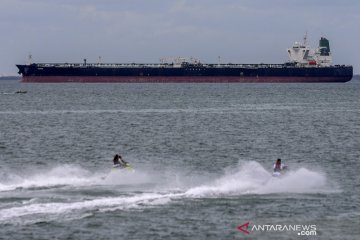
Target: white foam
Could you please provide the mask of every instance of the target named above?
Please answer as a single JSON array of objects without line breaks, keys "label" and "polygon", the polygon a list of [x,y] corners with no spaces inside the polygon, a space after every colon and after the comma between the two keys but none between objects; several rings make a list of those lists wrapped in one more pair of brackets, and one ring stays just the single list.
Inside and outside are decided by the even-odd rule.
[{"label": "white foam", "polygon": [[67,203],[35,203],[26,205],[19,207],[14,207],[0,210],[0,221],[6,221],[10,219],[26,217],[27,216],[36,215],[37,220],[39,218],[38,214],[47,215],[52,215],[67,214],[71,213],[78,215],[77,211],[82,210],[89,210],[96,209],[100,211],[112,211],[120,209],[135,208],[139,208],[143,207],[147,205],[152,205],[165,204],[170,201],[170,198],[178,196],[180,194],[172,194],[146,193],[132,196],[100,198],[96,199]]},{"label": "white foam", "polygon": [[[186,195],[193,196],[228,195],[233,195],[251,193],[262,194],[288,192],[295,193],[309,193],[325,191],[328,182],[325,175],[321,173],[302,168],[290,171],[285,175],[280,178],[276,178],[272,177],[270,172],[257,162],[251,161],[245,163],[230,171],[225,172],[221,177],[212,177],[216,180],[209,181],[205,184],[184,188],[181,189]],[[150,174],[144,171],[138,170],[134,171],[122,170],[111,170],[107,173],[92,173],[77,166],[69,165],[62,165],[49,170],[34,174],[26,177],[24,176],[10,175],[7,180],[0,182],[0,191],[7,191],[19,188],[36,188],[49,187],[61,185],[79,186],[90,185],[131,185],[155,183],[160,184],[160,181],[168,189],[174,189],[174,184],[176,189],[180,186],[184,186],[188,185],[180,182],[187,182],[186,178],[180,179],[178,174],[174,175],[175,180],[168,179],[165,181],[154,173]]]},{"label": "white foam", "polygon": [[57,186],[80,186],[103,185],[136,185],[156,183],[161,182],[156,173],[150,174],[148,172],[136,169],[131,171],[126,169],[112,169],[110,168],[101,172],[94,172],[81,168],[80,166],[65,164],[66,165],[57,166],[47,170],[36,171],[26,175],[19,175],[10,173],[9,172],[5,178],[0,179],[0,192],[5,191],[9,191],[17,189],[42,188],[49,188]]},{"label": "white foam", "polygon": [[[132,185],[154,182],[164,187],[152,185],[146,189],[146,193],[128,192],[126,196],[102,197],[91,199],[79,199],[79,196],[67,199],[66,202],[43,202],[35,200],[25,201],[18,205],[0,209],[0,221],[21,221],[22,217],[38,219],[48,219],[53,217],[56,221],[58,215],[68,215],[78,218],[87,214],[83,212],[88,210],[111,211],[122,209],[141,208],[148,206],[169,204],[174,199],[237,196],[248,194],[311,193],[322,193],[331,191],[325,174],[303,168],[292,170],[280,178],[272,177],[271,172],[256,161],[251,161],[240,164],[235,168],[224,172],[221,176],[208,178],[206,183],[188,186],[186,178],[181,175],[173,175],[174,181],[166,181],[161,176],[167,176],[163,173],[160,177],[155,177],[145,171],[110,170],[104,177],[103,173],[93,174],[76,166],[68,165],[59,166],[45,172],[34,174],[26,178],[14,176],[7,182],[0,183],[0,191],[10,190],[18,188],[45,187],[60,185],[80,186],[85,185],[89,186],[102,184],[107,185],[129,185],[132,190]],[[174,191],[179,185],[185,188]]]},{"label": "white foam", "polygon": [[272,177],[270,172],[269,172],[257,162],[252,161],[241,165],[236,170],[231,173],[227,173],[223,176],[211,183],[189,189],[186,193],[188,196],[200,197],[226,195],[257,194],[284,193],[318,193],[330,191],[326,178],[324,174],[303,168],[289,172],[280,178],[276,178]]},{"label": "white foam", "polygon": [[21,176],[14,174],[8,174],[7,180],[0,183],[0,191],[7,191],[14,190],[20,188],[36,188],[49,187],[61,185],[86,185],[90,184],[95,181],[98,177],[93,175],[89,172],[77,166],[69,165],[61,165],[48,170],[44,170],[40,172],[34,173],[28,176]]},{"label": "white foam", "polygon": [[140,170],[136,170],[120,169],[115,168],[110,171],[107,175],[102,178],[103,182],[99,182],[102,184],[117,185],[131,185],[146,184],[150,183],[154,180],[153,179],[150,175],[145,172]]},{"label": "white foam", "polygon": [[255,193],[263,194],[274,193],[282,193],[286,192],[295,193],[321,193],[331,191],[327,183],[327,180],[324,174],[312,171],[305,168],[300,168],[300,169],[293,171],[288,172],[287,174],[280,178],[272,178],[262,186],[260,188],[256,189]]}]

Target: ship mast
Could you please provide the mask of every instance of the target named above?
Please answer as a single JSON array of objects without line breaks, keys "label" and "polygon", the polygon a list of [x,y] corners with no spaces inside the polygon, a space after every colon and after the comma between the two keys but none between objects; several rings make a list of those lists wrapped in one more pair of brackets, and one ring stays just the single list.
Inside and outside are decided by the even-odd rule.
[{"label": "ship mast", "polygon": [[28,64],[31,65],[32,63],[32,55],[33,54],[29,53],[28,58]]},{"label": "ship mast", "polygon": [[307,46],[307,31],[306,31],[303,39],[304,41],[304,46]]}]

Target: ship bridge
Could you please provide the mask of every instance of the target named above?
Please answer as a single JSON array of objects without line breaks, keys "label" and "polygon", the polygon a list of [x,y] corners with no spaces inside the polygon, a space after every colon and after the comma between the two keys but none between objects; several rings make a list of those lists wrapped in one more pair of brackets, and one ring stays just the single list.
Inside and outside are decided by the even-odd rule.
[{"label": "ship bridge", "polygon": [[326,38],[322,37],[319,42],[319,47],[315,49],[311,48],[307,43],[307,34],[305,34],[303,43],[295,42],[292,48],[287,49],[290,60],[290,62],[297,65],[306,66],[328,66],[332,65],[332,58],[330,50],[329,42]]}]

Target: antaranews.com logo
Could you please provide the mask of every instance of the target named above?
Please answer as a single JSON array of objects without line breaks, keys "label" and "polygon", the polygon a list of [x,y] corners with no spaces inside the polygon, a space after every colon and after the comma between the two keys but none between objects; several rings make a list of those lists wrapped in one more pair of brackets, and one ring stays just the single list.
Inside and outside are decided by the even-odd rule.
[{"label": "antaranews.com logo", "polygon": [[250,226],[250,221],[239,226],[238,227],[237,229],[241,231],[245,234],[249,234],[253,232],[259,231],[274,232],[291,232],[289,231],[295,232],[300,236],[316,236],[317,234],[316,229],[316,225],[302,225],[298,224],[292,225],[282,225],[278,224],[276,225],[270,224],[254,225]]}]

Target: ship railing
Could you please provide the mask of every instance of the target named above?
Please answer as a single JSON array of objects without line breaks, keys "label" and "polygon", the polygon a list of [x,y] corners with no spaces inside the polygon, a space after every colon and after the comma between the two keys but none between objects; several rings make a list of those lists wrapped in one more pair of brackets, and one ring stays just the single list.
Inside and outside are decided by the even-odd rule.
[{"label": "ship railing", "polygon": [[[60,68],[77,67],[89,67],[110,68],[108,67],[115,68],[123,68],[136,67],[143,68],[141,67],[158,68],[167,68],[182,67],[182,65],[170,63],[160,63],[156,64],[148,63],[150,64],[145,63],[141,64],[133,63],[89,63],[85,64],[81,63],[38,63],[37,66],[40,67],[56,67]],[[282,64],[236,64],[229,63],[225,64],[200,64],[196,67],[200,67],[223,68],[240,68],[238,67],[247,68],[257,68],[262,67],[281,68],[285,66]]]},{"label": "ship railing", "polygon": [[[86,63],[88,64],[80,63],[39,63],[34,65],[38,67],[46,67],[67,68],[71,67],[78,68],[86,68],[90,67],[101,68],[180,68],[184,66],[172,63],[155,63],[157,64],[149,63],[140,63],[142,64],[134,63]],[[200,64],[196,66],[202,68],[246,68],[250,69],[265,68],[292,68],[297,67],[302,68],[305,66],[299,65],[273,64],[241,64],[225,63],[220,64]],[[314,68],[318,67],[352,67],[349,65],[335,65],[327,66],[313,65],[308,67]]]},{"label": "ship railing", "polygon": [[145,64],[131,63],[89,63],[85,64],[81,63],[37,63],[39,64],[35,64],[39,67],[49,67],[66,68],[70,67],[85,68],[89,67],[104,68],[122,68],[137,67],[141,68],[146,67],[151,67],[155,68],[164,67],[172,68],[175,67],[181,67],[181,65],[162,63],[152,64],[143,63]]}]

